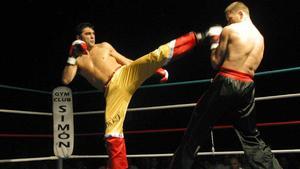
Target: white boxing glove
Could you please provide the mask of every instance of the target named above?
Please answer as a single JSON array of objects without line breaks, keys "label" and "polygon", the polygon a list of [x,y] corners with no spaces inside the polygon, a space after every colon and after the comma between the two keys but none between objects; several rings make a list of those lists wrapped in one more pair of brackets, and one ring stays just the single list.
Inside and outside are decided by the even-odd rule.
[{"label": "white boxing glove", "polygon": [[212,50],[217,48],[219,44],[219,41],[221,33],[223,29],[223,27],[218,25],[219,26],[214,26],[210,27],[206,33],[206,37],[208,37],[210,39],[211,49]]}]

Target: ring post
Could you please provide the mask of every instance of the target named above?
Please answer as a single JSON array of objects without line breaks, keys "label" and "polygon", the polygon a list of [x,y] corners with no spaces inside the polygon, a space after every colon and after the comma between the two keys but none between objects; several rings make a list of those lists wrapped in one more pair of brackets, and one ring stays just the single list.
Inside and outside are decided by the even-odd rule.
[{"label": "ring post", "polygon": [[62,169],[63,167],[63,160],[64,158],[68,158],[72,155],[74,144],[74,134],[73,105],[72,92],[70,88],[63,86],[59,86],[52,91],[53,113],[53,131],[54,137],[53,135],[54,142],[53,147],[54,153],[58,158],[58,169]]}]

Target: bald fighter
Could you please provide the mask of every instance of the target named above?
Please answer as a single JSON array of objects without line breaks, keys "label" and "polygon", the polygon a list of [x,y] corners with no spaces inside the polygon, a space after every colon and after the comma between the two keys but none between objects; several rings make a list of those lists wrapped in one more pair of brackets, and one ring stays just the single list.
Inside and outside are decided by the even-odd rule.
[{"label": "bald fighter", "polygon": [[251,21],[248,7],[243,2],[233,2],[225,9],[225,13],[228,24],[226,27],[216,26],[212,27],[207,31],[206,36],[210,39],[211,47],[211,54],[210,56],[212,67],[218,71],[210,87],[202,96],[199,100],[194,110],[186,131],[184,135],[181,143],[177,149],[170,163],[169,169],[191,169],[197,153],[201,148],[209,136],[210,132],[214,125],[221,116],[228,116],[240,141],[246,157],[252,169],[280,169],[282,168],[275,157],[270,148],[262,139],[260,133],[256,127],[255,116],[255,103],[254,98],[255,86],[253,77],[263,58],[264,48],[264,39],[262,35]]}]

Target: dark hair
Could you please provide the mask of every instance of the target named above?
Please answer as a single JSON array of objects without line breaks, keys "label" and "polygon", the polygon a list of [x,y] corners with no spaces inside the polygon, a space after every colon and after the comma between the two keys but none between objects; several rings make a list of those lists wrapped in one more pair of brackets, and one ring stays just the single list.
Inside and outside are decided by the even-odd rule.
[{"label": "dark hair", "polygon": [[94,29],[94,27],[91,23],[87,22],[82,23],[78,24],[75,28],[75,35],[76,35],[80,36],[84,28],[88,27]]}]

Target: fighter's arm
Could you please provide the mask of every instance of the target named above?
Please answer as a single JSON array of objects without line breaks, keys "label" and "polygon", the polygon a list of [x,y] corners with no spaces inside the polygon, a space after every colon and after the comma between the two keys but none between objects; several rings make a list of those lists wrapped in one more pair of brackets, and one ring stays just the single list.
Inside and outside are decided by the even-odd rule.
[{"label": "fighter's arm", "polygon": [[78,68],[77,65],[73,65],[69,64],[65,66],[62,74],[62,82],[64,85],[68,85],[74,78],[76,74]]},{"label": "fighter's arm", "polygon": [[120,54],[120,53],[115,50],[113,46],[108,43],[105,43],[105,46],[106,44],[109,48],[113,57],[114,57],[119,64],[123,65],[127,65],[131,63],[132,61],[133,63],[133,61]]},{"label": "fighter's arm", "polygon": [[78,67],[76,63],[77,61],[77,57],[78,57],[83,54],[89,54],[88,49],[87,51],[87,46],[85,42],[81,40],[75,40],[72,44],[69,51],[69,56],[67,60],[67,64],[64,68],[62,75],[62,83],[66,85],[68,85],[74,78],[76,74]]},{"label": "fighter's arm", "polygon": [[228,28],[229,27],[224,27],[221,33],[219,41],[219,45],[216,48],[212,49],[211,48],[211,53],[210,58],[213,69],[219,69],[220,67],[223,63],[225,59],[226,55],[228,42],[230,31]]}]

